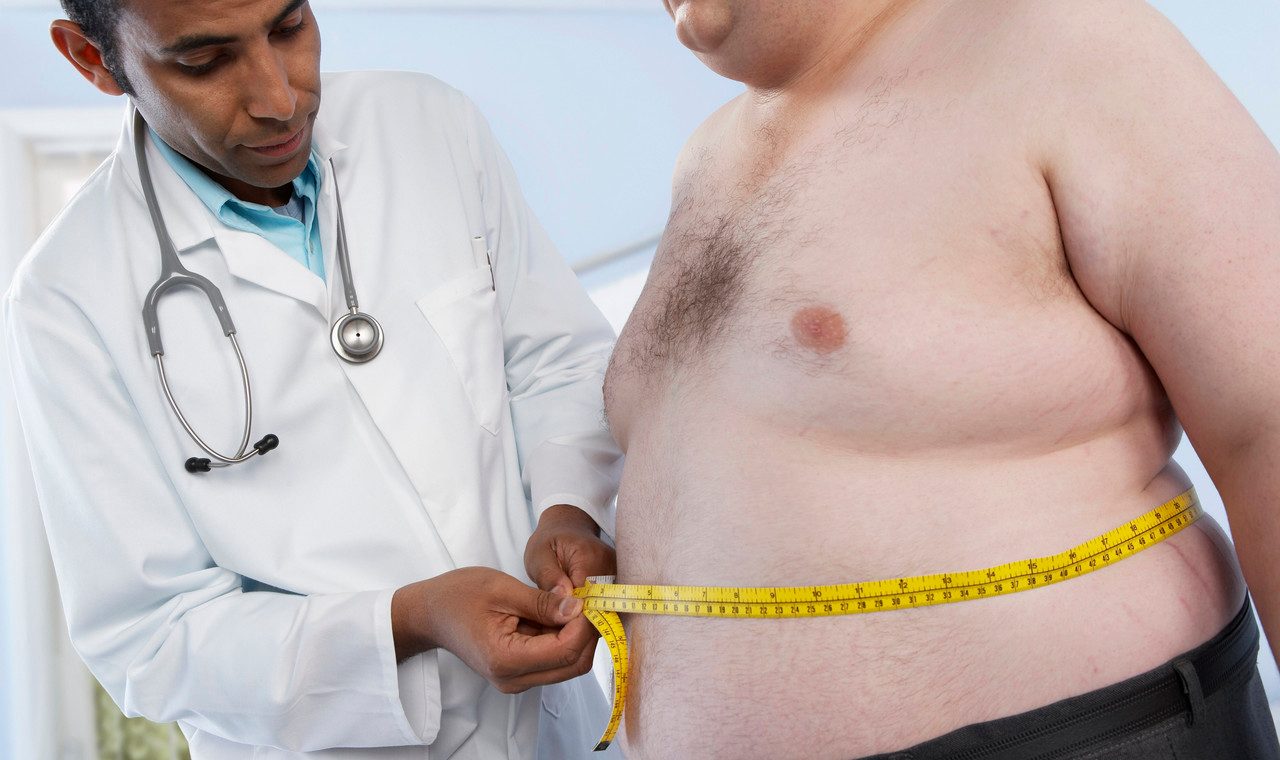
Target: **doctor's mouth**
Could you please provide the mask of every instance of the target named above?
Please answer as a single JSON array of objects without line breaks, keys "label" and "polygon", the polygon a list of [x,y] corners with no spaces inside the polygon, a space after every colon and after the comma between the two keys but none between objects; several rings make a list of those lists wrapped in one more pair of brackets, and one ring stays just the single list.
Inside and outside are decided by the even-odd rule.
[{"label": "doctor's mouth", "polygon": [[246,145],[251,150],[265,156],[276,158],[288,156],[295,152],[302,143],[307,128],[305,125],[283,142],[259,146]]}]

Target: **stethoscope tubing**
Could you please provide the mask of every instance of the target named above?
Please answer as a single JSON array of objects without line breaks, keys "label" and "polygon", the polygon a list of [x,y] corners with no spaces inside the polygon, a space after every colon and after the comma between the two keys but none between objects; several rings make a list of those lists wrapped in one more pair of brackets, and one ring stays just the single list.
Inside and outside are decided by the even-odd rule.
[{"label": "stethoscope tubing", "polygon": [[[134,149],[144,196],[161,254],[161,274],[145,297],[142,314],[150,352],[154,357],[163,394],[186,433],[211,459],[189,458],[185,466],[190,473],[242,463],[278,447],[279,439],[270,433],[249,449],[253,419],[252,388],[246,362],[236,337],[236,328],[220,291],[210,280],[185,268],[180,261],[160,211],[146,157],[147,124],[141,113],[134,107]],[[171,289],[182,286],[193,287],[204,293],[235,353],[241,376],[244,396],[245,420],[243,435],[236,453],[230,456],[220,453],[199,436],[182,411],[169,385],[163,361],[164,352],[158,317],[158,301]],[[366,363],[378,355],[384,346],[385,334],[377,319],[360,311],[348,252],[345,222],[335,168],[331,158],[329,164],[337,216],[337,258],[342,279],[347,312],[332,322],[331,342],[334,352],[347,363],[355,365]],[[471,241],[477,267],[487,266],[493,274],[484,235],[473,235]],[[467,213],[473,220],[479,213]]]},{"label": "stethoscope tubing", "polygon": [[234,333],[228,336],[236,354],[241,372],[245,402],[245,426],[242,439],[236,454],[231,457],[222,455],[203,440],[195,431],[182,412],[169,386],[163,363],[163,354],[156,354],[155,358],[162,387],[165,396],[186,432],[203,451],[219,462],[211,462],[210,467],[223,467],[243,462],[261,453],[256,450],[250,454],[245,454],[251,433],[252,419],[252,394],[247,366]]},{"label": "stethoscope tubing", "polygon": [[[145,297],[142,314],[150,352],[156,360],[157,372],[165,398],[187,434],[213,461],[193,457],[187,460],[186,469],[192,473],[241,463],[274,449],[280,440],[269,433],[248,452],[253,417],[252,389],[246,362],[236,337],[236,330],[220,290],[208,279],[185,268],[180,261],[160,211],[146,157],[146,120],[134,107],[134,147],[142,188],[161,254],[161,274]],[[211,305],[226,337],[230,340],[240,369],[245,401],[245,423],[242,439],[235,455],[229,456],[220,453],[199,436],[180,408],[168,382],[163,360],[164,352],[158,317],[158,301],[173,287],[192,286],[204,293]],[[338,249],[337,254],[348,312],[334,322],[331,332],[332,349],[343,360],[353,364],[367,363],[381,351],[385,338],[381,325],[371,316],[360,312],[348,255],[345,226],[334,166],[330,161],[337,212]],[[349,340],[343,328],[354,324],[354,338]]]}]

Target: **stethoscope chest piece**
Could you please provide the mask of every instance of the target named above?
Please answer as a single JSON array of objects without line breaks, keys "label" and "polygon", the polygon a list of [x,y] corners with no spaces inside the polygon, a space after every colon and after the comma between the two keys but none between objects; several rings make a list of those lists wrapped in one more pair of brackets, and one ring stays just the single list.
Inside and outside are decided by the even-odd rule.
[{"label": "stethoscope chest piece", "polygon": [[338,319],[334,324],[331,333],[331,342],[333,349],[338,356],[349,363],[357,364],[366,362],[378,355],[384,345],[384,333],[380,324],[370,315],[355,310]]}]

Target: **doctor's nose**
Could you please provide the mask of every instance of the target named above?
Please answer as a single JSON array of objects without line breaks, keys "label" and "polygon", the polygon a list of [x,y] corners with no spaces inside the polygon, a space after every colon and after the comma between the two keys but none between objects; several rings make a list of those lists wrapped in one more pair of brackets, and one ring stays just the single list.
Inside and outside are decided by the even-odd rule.
[{"label": "doctor's nose", "polygon": [[254,118],[287,121],[292,118],[296,110],[298,98],[290,83],[286,62],[280,54],[273,50],[257,57],[246,88],[248,99],[248,112]]}]

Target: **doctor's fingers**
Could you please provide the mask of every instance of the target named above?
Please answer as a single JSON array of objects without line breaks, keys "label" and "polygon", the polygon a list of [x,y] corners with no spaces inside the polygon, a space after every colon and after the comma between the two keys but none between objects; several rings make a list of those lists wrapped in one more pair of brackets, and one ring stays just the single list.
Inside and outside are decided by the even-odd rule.
[{"label": "doctor's fingers", "polygon": [[513,633],[506,637],[489,661],[489,679],[501,689],[506,683],[516,686],[522,691],[532,686],[554,682],[582,674],[574,670],[580,668],[589,669],[597,635],[590,623],[584,616],[572,621],[557,632],[531,636]]},{"label": "doctor's fingers", "polygon": [[522,618],[519,619],[516,627],[516,631],[521,634],[527,636],[536,636],[550,633],[554,634],[561,630],[562,626],[547,626],[528,620]]},{"label": "doctor's fingers", "polygon": [[550,566],[535,574],[531,574],[531,578],[538,587],[556,594],[567,596],[571,594],[574,587],[573,580],[558,566]]},{"label": "doctor's fingers", "polygon": [[[525,619],[521,619],[517,622],[516,631],[519,633],[528,636],[536,636],[550,633],[552,634],[560,632],[564,626],[545,626]],[[599,636],[599,632],[593,626],[587,633],[594,638]]]},{"label": "doctor's fingers", "polygon": [[574,543],[572,549],[565,558],[564,567],[574,587],[585,586],[586,577],[616,574],[616,551],[598,538],[592,538]]},{"label": "doctor's fingers", "polygon": [[526,548],[525,557],[526,572],[537,587],[546,590],[557,590],[567,594],[572,590],[572,583],[566,571],[562,566],[560,555],[554,538],[545,540],[540,535],[535,535]]},{"label": "doctor's fingers", "polygon": [[584,647],[578,657],[572,664],[557,668],[530,673],[506,680],[499,684],[495,684],[496,688],[505,693],[519,693],[537,686],[543,686],[572,679],[590,672],[594,661],[595,645],[595,637],[590,643]]},{"label": "doctor's fingers", "polygon": [[530,587],[516,581],[503,589],[505,595],[503,606],[510,612],[525,620],[545,626],[558,628],[580,616],[582,608],[582,601],[576,598]]},{"label": "doctor's fingers", "polygon": [[616,551],[596,535],[579,532],[568,532],[554,536],[549,543],[549,550],[531,562],[525,562],[531,578],[542,588],[550,588],[561,582],[571,584],[571,588],[584,585],[587,577],[599,575],[612,575],[616,573]]},{"label": "doctor's fingers", "polygon": [[612,575],[616,573],[616,551],[597,536],[590,534],[570,533],[557,536],[551,543],[551,560],[534,569],[538,576],[530,576],[541,588],[552,588],[556,583],[565,582],[570,583],[570,588],[584,585],[587,577],[598,575]]}]

